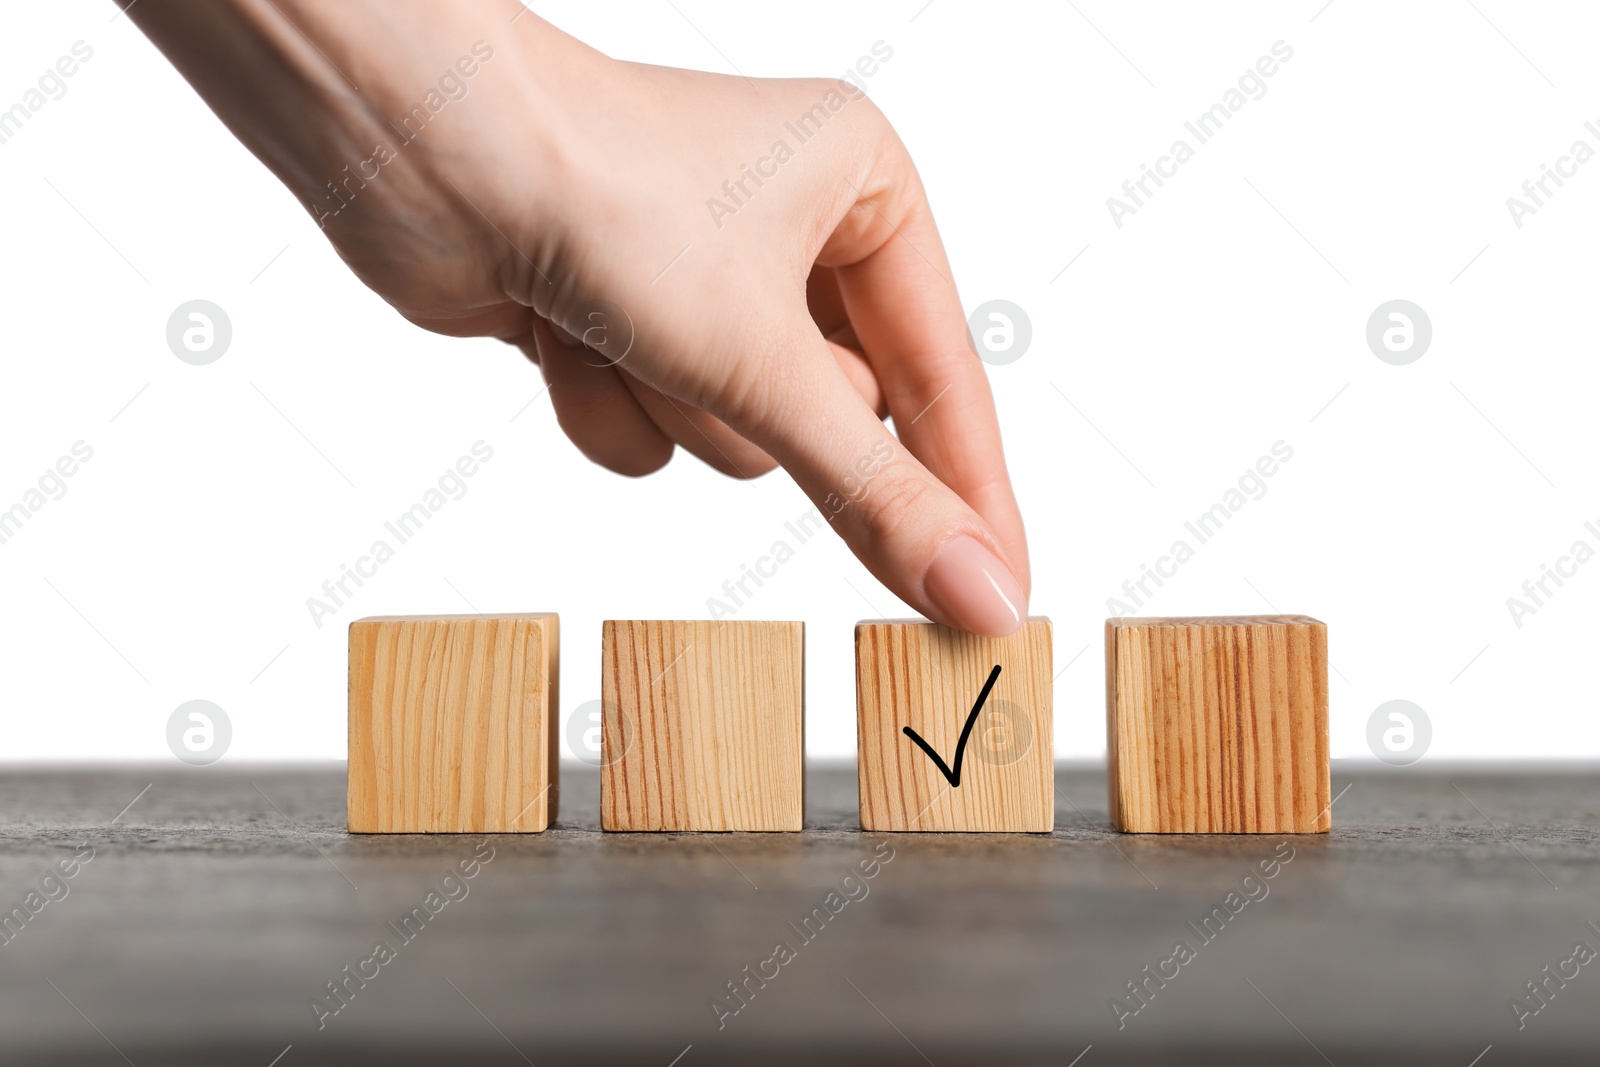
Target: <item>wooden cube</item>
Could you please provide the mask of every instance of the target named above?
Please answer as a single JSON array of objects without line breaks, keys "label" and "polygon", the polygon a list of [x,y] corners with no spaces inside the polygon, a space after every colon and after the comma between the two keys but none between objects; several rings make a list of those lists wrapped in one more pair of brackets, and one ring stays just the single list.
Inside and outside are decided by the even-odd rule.
[{"label": "wooden cube", "polygon": [[371,617],[351,623],[349,635],[349,713],[348,828],[351,833],[474,833],[542,831],[557,814],[558,618],[555,614]]},{"label": "wooden cube", "polygon": [[804,808],[804,623],[764,621],[611,621],[603,623],[601,825],[607,831],[801,831]]},{"label": "wooden cube", "polygon": [[1327,831],[1331,826],[1326,625],[1305,616],[1258,616],[1254,617],[1110,619],[1106,624],[1108,765],[1111,821],[1119,831],[1156,833],[1306,833]]},{"label": "wooden cube", "polygon": [[861,828],[868,831],[973,831],[1050,832],[1054,824],[1052,709],[1052,628],[1048,618],[1029,618],[1018,632],[1003,638],[980,637],[921,620],[862,621],[856,628],[858,763]]}]

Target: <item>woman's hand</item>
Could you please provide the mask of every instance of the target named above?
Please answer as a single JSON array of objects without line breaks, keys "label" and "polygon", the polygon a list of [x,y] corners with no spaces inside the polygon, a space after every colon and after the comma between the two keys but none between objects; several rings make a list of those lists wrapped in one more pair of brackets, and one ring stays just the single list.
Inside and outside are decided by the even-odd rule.
[{"label": "woman's hand", "polygon": [[888,122],[860,89],[840,80],[755,80],[613,61],[506,0],[319,2],[312,0],[141,1],[128,11],[227,124],[296,194],[358,276],[414,323],[444,334],[506,339],[541,366],[561,428],[593,461],[630,476],[658,470],[679,445],[726,474],[749,478],[782,464],[876,577],[928,617],[978,633],[1007,634],[1025,617],[1028,568],[1024,530],[1005,467],[992,399],[915,166]]}]

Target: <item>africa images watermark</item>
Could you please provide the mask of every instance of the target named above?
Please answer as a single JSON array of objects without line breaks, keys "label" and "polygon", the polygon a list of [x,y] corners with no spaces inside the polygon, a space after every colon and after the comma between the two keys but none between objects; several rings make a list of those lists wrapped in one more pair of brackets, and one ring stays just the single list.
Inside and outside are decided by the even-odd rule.
[{"label": "africa images watermark", "polygon": [[341,564],[339,577],[323,581],[322,596],[307,597],[306,606],[317,629],[321,629],[325,619],[334,616],[364,585],[366,580],[376,576],[380,567],[394,558],[397,549],[415,537],[427,523],[449,503],[463,498],[469,490],[468,482],[494,455],[494,449],[482,439],[471,445],[470,455],[461,455],[415,503],[392,520],[384,522],[384,531],[395,541],[392,545],[387,537],[376,538],[366,553],[356,558],[355,565]]},{"label": "africa images watermark", "polygon": [[1270,892],[1268,881],[1274,878],[1295,858],[1296,850],[1288,841],[1277,844],[1272,858],[1263,859],[1247,874],[1241,878],[1237,889],[1231,891],[1200,920],[1199,924],[1189,920],[1186,926],[1198,943],[1192,946],[1188,937],[1180,938],[1169,954],[1152,965],[1146,964],[1138,976],[1125,982],[1125,996],[1109,998],[1108,1005],[1121,1030],[1126,1027],[1127,1021],[1147,1008],[1158,992],[1181,975],[1183,967],[1198,958],[1199,948],[1211,944],[1250,904],[1262,902]]},{"label": "africa images watermark", "polygon": [[1113,617],[1130,616],[1156,595],[1150,584],[1158,589],[1178,573],[1178,568],[1195,557],[1197,546],[1203,545],[1220,533],[1224,526],[1250,502],[1262,499],[1268,493],[1268,482],[1294,455],[1294,448],[1280,439],[1271,446],[1270,455],[1263,455],[1237,479],[1236,485],[1226,490],[1219,501],[1191,521],[1184,522],[1184,529],[1196,542],[1192,545],[1184,536],[1175,540],[1166,554],[1158,557],[1153,568],[1148,564],[1142,564],[1139,577],[1125,581],[1122,586],[1122,597],[1112,596],[1106,602],[1108,614]]},{"label": "africa images watermark", "polygon": [[78,842],[72,857],[59,859],[38,881],[37,888],[28,891],[20,903],[0,915],[0,947],[9,946],[49,905],[64,900],[70,892],[69,881],[79,874],[83,866],[94,860],[95,850],[86,842]]},{"label": "africa images watermark", "polygon": [[[1579,138],[1572,143],[1567,154],[1557,157],[1554,168],[1541,162],[1541,172],[1538,177],[1524,181],[1520,189],[1524,199],[1513,196],[1507,198],[1506,205],[1512,222],[1518,230],[1524,226],[1526,218],[1535,214],[1565,185],[1563,178],[1572,178],[1577,175],[1579,167],[1595,157],[1597,151],[1586,140]],[[1584,130],[1600,141],[1600,129],[1593,120],[1584,123]]]},{"label": "africa images watermark", "polygon": [[1157,157],[1154,167],[1141,163],[1139,178],[1123,181],[1122,192],[1126,200],[1113,196],[1105,202],[1111,218],[1118,230],[1124,226],[1124,217],[1135,214],[1154,195],[1150,182],[1158,189],[1164,186],[1164,180],[1176,177],[1179,167],[1192,159],[1196,153],[1196,146],[1203,145],[1220,133],[1226,123],[1252,100],[1261,100],[1268,92],[1267,80],[1279,71],[1281,63],[1286,63],[1295,55],[1292,47],[1280,40],[1271,44],[1270,55],[1263,55],[1238,78],[1236,85],[1223,92],[1220,102],[1213,104],[1194,119],[1184,123],[1184,128],[1197,144],[1192,146],[1184,137],[1174,140],[1167,154]]},{"label": "africa images watermark", "polygon": [[894,457],[894,446],[888,439],[879,439],[859,459],[842,480],[837,490],[826,495],[820,506],[814,505],[795,519],[784,523],[785,530],[794,540],[794,544],[781,537],[773,542],[767,553],[757,558],[754,565],[742,563],[739,575],[722,583],[721,597],[713,595],[707,599],[706,606],[711,620],[716,621],[731,617],[750,602],[766,581],[776,577],[779,567],[795,558],[797,547],[805,544],[850,505],[865,499],[871,481]]},{"label": "africa images watermark", "polygon": [[374,146],[370,155],[354,164],[355,172],[346,164],[341,175],[327,181],[320,202],[310,202],[306,205],[321,227],[325,229],[329,220],[348,207],[367,183],[379,177],[383,167],[397,159],[402,149],[416,140],[426,126],[450,105],[466,99],[470,92],[469,82],[495,55],[493,47],[481,40],[472,43],[469,55],[463,55],[440,75],[435,86],[429,88],[420,102],[411,108],[397,124],[389,124],[401,136],[398,142],[381,141]]},{"label": "africa images watermark", "polygon": [[870,892],[868,881],[876,877],[895,857],[895,849],[886,841],[878,843],[874,851],[875,858],[863,859],[840,879],[840,889],[829,891],[820,903],[796,923],[792,920],[785,924],[785,937],[775,943],[770,955],[755,965],[745,965],[739,975],[725,983],[726,995],[710,999],[708,1003],[719,1030],[725,1029],[728,1021],[750,1005],[759,991],[780,977],[783,967],[798,959],[798,950],[811,942],[827,928],[828,923],[839,916],[850,903],[863,901]]},{"label": "africa images watermark", "polygon": [[383,967],[397,959],[400,951],[414,940],[451,904],[465,900],[471,890],[467,882],[479,875],[484,867],[495,858],[496,850],[485,841],[480,841],[475,848],[473,857],[461,860],[438,879],[436,888],[429,891],[420,903],[399,918],[384,925],[385,936],[376,942],[370,954],[353,965],[348,964],[332,979],[326,982],[321,993],[307,1000],[319,1030],[326,1028],[327,1020],[347,1008],[359,992],[381,975]]},{"label": "africa images watermark", "polygon": [[[1529,1019],[1541,1013],[1570,982],[1578,978],[1583,967],[1597,958],[1596,950],[1585,941],[1576,941],[1570,953],[1557,961],[1554,965],[1546,964],[1541,970],[1542,977],[1528,980],[1524,983],[1525,996],[1508,998],[1508,1006],[1519,1030],[1525,1029]],[[1590,931],[1600,935],[1600,927],[1591,920],[1586,920],[1585,925]]]},{"label": "africa images watermark", "polygon": [[66,80],[74,76],[94,55],[94,49],[83,40],[77,40],[70,47],[70,54],[61,55],[52,67],[47,69],[37,78],[36,85],[26,90],[18,102],[0,110],[0,144],[4,144],[16,137],[27,122],[50,102],[60,100],[67,94],[69,87]]},{"label": "africa images watermark", "polygon": [[[1596,550],[1588,540],[1581,537],[1574,541],[1567,553],[1557,558],[1553,567],[1546,563],[1540,563],[1540,574],[1523,582],[1521,589],[1522,596],[1507,597],[1506,606],[1517,629],[1523,628],[1525,617],[1537,613],[1571,579],[1578,575],[1578,568],[1596,557]],[[1585,531],[1600,543],[1600,524],[1592,521],[1585,523]]]},{"label": "africa images watermark", "polygon": [[53,465],[45,470],[37,480],[35,486],[24,491],[18,502],[0,511],[0,545],[6,544],[16,537],[26,523],[49,503],[61,500],[69,490],[67,480],[77,474],[82,464],[90,461],[94,455],[94,449],[84,441],[80,440],[73,443],[68,454],[60,456]]},{"label": "africa images watermark", "polygon": [[871,46],[871,54],[859,57],[854,65],[841,75],[837,86],[828,90],[821,99],[800,115],[784,123],[784,129],[794,143],[785,137],[775,140],[766,153],[751,163],[741,164],[739,175],[722,183],[720,196],[707,197],[706,206],[717,229],[721,229],[726,217],[734,215],[747,204],[766,183],[779,175],[781,167],[795,158],[798,149],[822,132],[829,120],[851,102],[866,98],[866,81],[894,56],[893,48],[880,39]]}]

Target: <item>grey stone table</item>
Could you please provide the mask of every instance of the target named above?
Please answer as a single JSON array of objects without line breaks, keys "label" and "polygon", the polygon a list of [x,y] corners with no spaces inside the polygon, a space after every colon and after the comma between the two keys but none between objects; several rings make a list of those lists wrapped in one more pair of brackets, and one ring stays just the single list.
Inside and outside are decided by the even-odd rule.
[{"label": "grey stone table", "polygon": [[1057,830],[1051,836],[863,835],[856,831],[854,769],[814,765],[809,776],[808,830],[798,835],[601,835],[595,772],[565,765],[560,825],[534,837],[347,837],[341,766],[10,770],[0,771],[0,907],[13,914],[0,949],[0,1062],[24,1064],[567,1064],[1080,1064],[1593,1064],[1600,1059],[1600,960],[1579,963],[1578,943],[1600,952],[1600,767],[1334,768],[1334,833],[1323,837],[1133,837],[1108,832],[1103,773],[1067,764],[1057,771]]}]

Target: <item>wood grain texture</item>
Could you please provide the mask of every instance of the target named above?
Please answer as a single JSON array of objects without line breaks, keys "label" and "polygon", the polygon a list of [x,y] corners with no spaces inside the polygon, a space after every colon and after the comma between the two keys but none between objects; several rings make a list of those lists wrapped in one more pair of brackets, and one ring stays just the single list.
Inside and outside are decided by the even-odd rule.
[{"label": "wood grain texture", "polygon": [[[980,637],[923,621],[863,621],[856,628],[859,805],[863,831],[955,831],[1050,832],[1054,825],[1052,628],[1048,618],[1030,618],[1018,632],[1005,638]],[[964,750],[959,786],[953,786],[933,761],[902,729],[910,726],[953,768],[961,734],[987,679],[996,665],[1001,667]]]},{"label": "wood grain texture", "polygon": [[1111,619],[1106,624],[1108,774],[1112,823],[1120,831],[1148,833],[1325,833],[1331,827],[1326,625],[1305,616],[1247,616],[1243,617]]},{"label": "wood grain texture", "polygon": [[352,622],[349,635],[349,711],[348,830],[353,833],[474,833],[543,831],[555,817],[558,804],[557,735],[559,627],[556,614],[377,617]]},{"label": "wood grain texture", "polygon": [[804,813],[804,623],[747,621],[610,621],[603,623],[601,828],[612,831],[800,831]]}]

